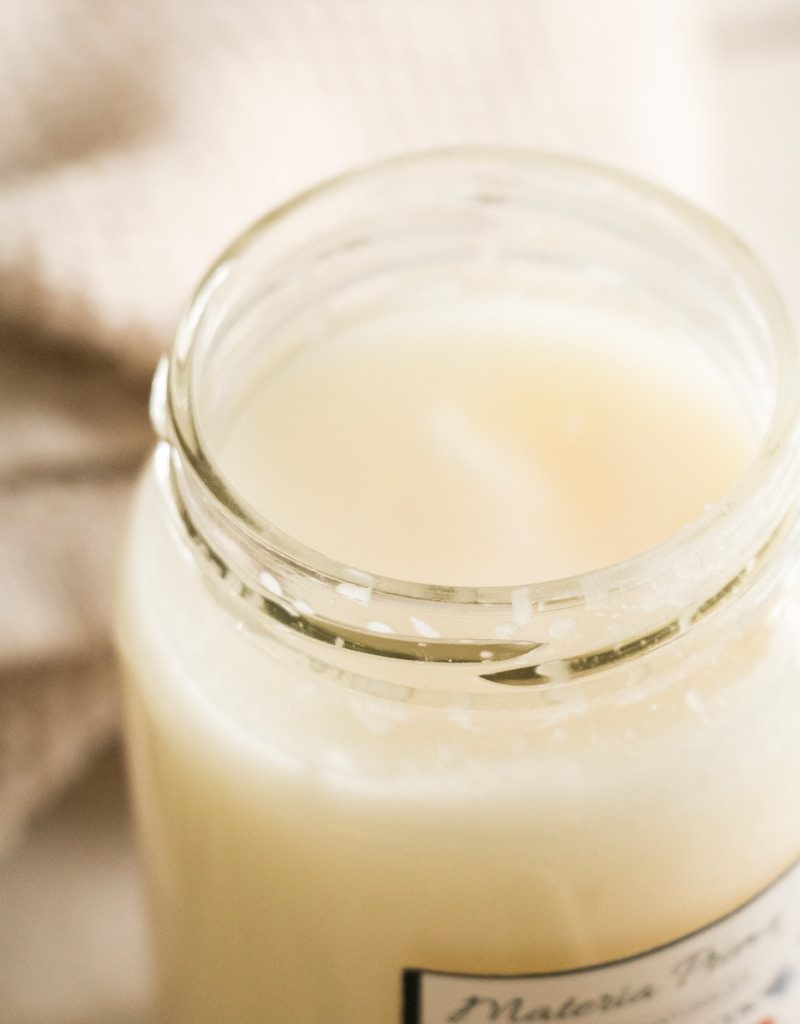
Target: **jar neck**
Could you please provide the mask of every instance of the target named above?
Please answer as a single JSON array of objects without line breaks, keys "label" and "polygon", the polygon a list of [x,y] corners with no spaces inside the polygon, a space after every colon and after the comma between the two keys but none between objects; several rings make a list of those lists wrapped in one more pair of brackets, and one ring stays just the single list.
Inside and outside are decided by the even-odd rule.
[{"label": "jar neck", "polygon": [[507,599],[489,604],[465,587],[417,597],[376,590],[370,577],[354,570],[345,578],[319,578],[276,554],[270,559],[230,535],[229,526],[210,506],[203,488],[188,475],[174,449],[163,443],[157,453],[158,476],[179,529],[207,585],[236,618],[281,640],[311,642],[318,660],[351,652],[376,659],[383,660],[461,668],[465,689],[471,680],[513,687],[561,684],[618,668],[698,631],[712,619],[768,601],[782,575],[797,562],[800,544],[796,503],[788,501],[781,519],[768,530],[744,523],[738,531],[732,519],[706,563],[699,552],[695,571],[685,577],[678,568],[668,576],[645,575],[619,584],[604,571],[577,578],[571,591],[567,581],[510,588]]},{"label": "jar neck", "polygon": [[[172,358],[158,372],[153,393],[154,421],[163,440],[158,456],[159,474],[202,572],[222,597],[257,625],[312,644],[321,659],[334,650],[432,666],[462,666],[475,679],[504,687],[559,683],[595,674],[669,644],[768,584],[794,543],[797,484],[797,354],[781,304],[751,256],[718,225],[671,197],[611,172],[553,157],[477,151],[437,154],[390,163],[324,186],[271,215],[234,244],[209,273],[184,317]],[[566,268],[556,284],[584,303],[605,302],[610,288],[626,307],[649,301],[675,311],[685,325],[718,347],[717,357],[743,385],[742,398],[763,413],[761,450],[755,464],[729,497],[661,546],[618,565],[563,580],[512,587],[474,588],[416,584],[377,576],[311,551],[267,522],[230,489],[204,438],[207,424],[235,400],[235,376],[270,349],[264,342],[302,308],[329,318],[336,303],[353,311],[369,292],[371,302],[431,283],[470,288],[478,278],[511,278],[521,287],[553,278],[553,264]]]}]

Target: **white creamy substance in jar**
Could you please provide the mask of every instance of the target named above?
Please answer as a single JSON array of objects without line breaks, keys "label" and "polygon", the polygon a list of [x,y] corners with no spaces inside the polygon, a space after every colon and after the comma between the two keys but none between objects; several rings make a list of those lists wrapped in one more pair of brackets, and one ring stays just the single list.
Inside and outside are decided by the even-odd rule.
[{"label": "white creamy substance in jar", "polygon": [[[164,985],[164,1019],[172,1024],[400,1024],[443,1024],[553,1020],[767,1024],[752,988],[763,994],[797,943],[798,901],[744,904],[772,886],[800,855],[800,708],[796,608],[755,603],[740,619],[726,609],[643,658],[540,694],[520,690],[516,706],[480,706],[469,697],[510,689],[452,667],[408,661],[377,670],[374,655],[321,647],[301,636],[286,644],[253,621],[237,596],[206,580],[166,503],[162,452],[140,487],[125,559],[119,633],[126,667],[129,746]],[[436,585],[516,585],[597,569],[661,543],[724,496],[753,459],[757,440],[733,387],[712,363],[659,337],[541,332],[523,304],[480,301],[436,312],[411,310],[346,331],[323,346],[307,348],[252,385],[221,436],[209,440],[222,473],[247,502],[308,546],[369,571]],[[723,928],[621,968],[522,980],[640,956],[732,915]],[[568,609],[549,626],[558,640],[578,629]],[[524,631],[531,610],[523,608],[508,629]],[[408,628],[424,638],[427,623],[418,617]],[[453,698],[428,701],[428,688]]]},{"label": "white creamy substance in jar", "polygon": [[703,352],[673,346],[671,335],[642,337],[619,323],[579,335],[572,326],[544,323],[530,299],[505,297],[480,301],[461,298],[457,305],[399,312],[346,329],[288,360],[251,391],[219,446],[218,463],[239,494],[286,532],[338,560],[381,575],[422,582],[483,586],[515,585],[569,576],[618,562],[665,540],[724,496],[749,465],[756,450],[751,427],[731,385]]}]

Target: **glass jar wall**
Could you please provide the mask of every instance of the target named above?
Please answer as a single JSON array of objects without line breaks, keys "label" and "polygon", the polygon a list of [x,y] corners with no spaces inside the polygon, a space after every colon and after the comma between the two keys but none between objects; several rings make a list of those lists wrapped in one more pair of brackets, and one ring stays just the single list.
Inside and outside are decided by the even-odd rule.
[{"label": "glass jar wall", "polygon": [[[603,169],[545,155],[478,151],[434,154],[388,163],[330,183],[265,218],[224,254],[199,288],[154,387],[153,409],[160,440],[137,495],[123,566],[117,629],[126,682],[127,739],[162,982],[164,1019],[177,1024],[372,1024],[601,1019],[627,1024],[736,1020],[743,1007],[794,1024],[800,1005],[788,978],[798,962],[800,821],[800,591],[797,578],[797,351],[771,287],[746,251],[710,219],[653,188]],[[338,561],[269,521],[229,480],[222,442],[257,383],[342,331],[412,305],[424,317],[476,300],[490,310],[523,301],[544,329],[637,339],[658,335],[689,364],[698,353],[715,363],[744,409],[760,446],[752,464],[723,498],[665,542],[617,564],[557,580],[471,587],[446,579],[402,580]]]}]

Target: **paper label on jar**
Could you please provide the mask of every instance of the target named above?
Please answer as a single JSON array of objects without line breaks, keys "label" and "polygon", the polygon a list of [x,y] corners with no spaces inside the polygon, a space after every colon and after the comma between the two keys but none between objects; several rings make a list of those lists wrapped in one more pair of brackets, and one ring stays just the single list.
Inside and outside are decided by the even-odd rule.
[{"label": "paper label on jar", "polygon": [[407,969],[404,974],[404,1024],[535,1024],[539,1022],[577,1022],[587,1024],[800,1024],[800,865],[796,865],[767,890],[722,919],[686,937],[659,948],[620,961],[552,974],[502,976],[466,975]]}]

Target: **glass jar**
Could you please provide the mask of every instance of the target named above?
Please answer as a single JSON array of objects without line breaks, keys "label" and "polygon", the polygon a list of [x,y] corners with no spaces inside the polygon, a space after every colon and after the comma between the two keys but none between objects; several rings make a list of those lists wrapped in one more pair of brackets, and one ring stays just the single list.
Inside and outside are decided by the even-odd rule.
[{"label": "glass jar", "polygon": [[[154,385],[153,416],[161,440],[139,488],[125,553],[118,616],[132,782],[151,896],[165,1020],[173,1024],[469,1024],[550,1020],[795,1024],[800,1017],[800,875],[800,591],[797,578],[798,354],[779,301],[750,254],[718,224],[678,200],[619,173],[551,156],[476,149],[396,160],[325,184],[264,218],[223,254],[194,296]],[[664,544],[622,563],[569,579],[503,588],[470,588],[383,578],[337,562],[284,534],[234,493],[214,455],[214,444],[251,384],[302,345],[322,344],[331,325],[406,303],[451,303],[476,292],[533,295],[543,311],[589,333],[599,321],[632,331],[669,328],[677,344],[708,351],[734,384],[761,438],[757,460],[729,496]]]}]

